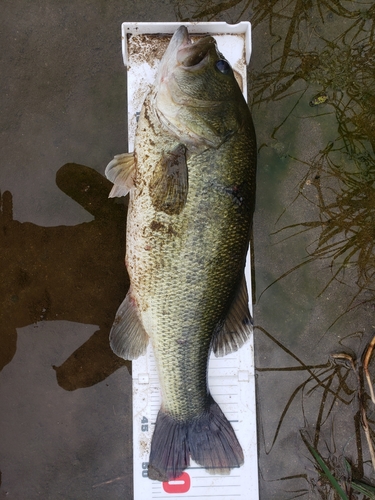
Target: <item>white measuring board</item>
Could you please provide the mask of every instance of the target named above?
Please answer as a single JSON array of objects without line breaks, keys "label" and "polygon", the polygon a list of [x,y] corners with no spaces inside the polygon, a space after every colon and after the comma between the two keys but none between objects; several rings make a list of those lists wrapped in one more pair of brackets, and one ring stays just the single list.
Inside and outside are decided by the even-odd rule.
[{"label": "white measuring board", "polygon": [[[133,449],[134,471],[134,500],[168,499],[173,500],[194,499],[257,500],[259,496],[258,491],[258,472],[253,337],[237,352],[220,358],[211,355],[208,374],[210,391],[233,426],[244,452],[244,465],[231,471],[229,475],[211,475],[205,469],[191,461],[190,467],[176,480],[166,483],[150,480],[147,476],[147,468],[152,435],[160,403],[159,383],[152,346],[148,347],[146,355],[132,362],[133,394]],[[251,25],[247,21],[232,25],[221,23],[122,23],[122,43],[124,63],[127,69],[128,113],[128,137],[129,151],[133,150],[137,119],[144,99],[154,81],[158,65],[172,35],[181,24],[186,25],[192,38],[210,33],[216,39],[219,49],[229,61],[242,88],[245,98],[247,98],[246,69],[251,53]],[[250,260],[248,253],[245,273],[250,298],[251,297]]]}]

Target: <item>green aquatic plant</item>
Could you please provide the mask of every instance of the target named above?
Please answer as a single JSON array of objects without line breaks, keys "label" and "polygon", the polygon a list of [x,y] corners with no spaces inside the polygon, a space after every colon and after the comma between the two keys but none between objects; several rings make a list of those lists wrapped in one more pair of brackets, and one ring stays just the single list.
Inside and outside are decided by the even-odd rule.
[{"label": "green aquatic plant", "polygon": [[[288,231],[287,239],[307,231],[315,231],[316,237],[306,248],[307,258],[281,275],[265,289],[305,265],[318,260],[329,263],[330,276],[325,285],[318,295],[322,295],[332,283],[350,283],[351,288],[355,284],[357,288],[347,303],[346,312],[365,302],[372,302],[375,297],[374,279],[375,275],[375,158],[367,151],[355,156],[347,151],[345,146],[336,150],[333,144],[329,144],[308,166],[308,170],[300,182],[298,193],[295,199],[301,196],[309,203],[318,207],[319,218],[315,220],[306,221],[286,226],[274,232],[275,235]],[[336,163],[334,157],[339,155],[346,160],[346,164],[352,168],[345,171],[342,167],[343,163]],[[367,297],[362,297],[364,291]]]},{"label": "green aquatic plant", "polygon": [[[357,333],[349,336],[344,342],[356,339],[358,356],[343,346],[345,351],[333,354],[325,364],[312,365],[297,356],[264,328],[257,326],[258,335],[263,335],[292,360],[291,366],[257,368],[259,375],[274,371],[280,374],[284,372],[307,374],[305,378],[294,387],[280,414],[271,445],[266,451],[269,455],[280,436],[288,414],[296,414],[296,404],[300,404],[305,424],[300,433],[302,440],[314,457],[314,468],[320,478],[317,481],[308,466],[298,477],[308,483],[308,488],[299,488],[299,495],[293,497],[308,495],[311,490],[320,495],[322,499],[333,498],[343,498],[358,499],[357,494],[363,494],[369,499],[374,498],[375,488],[364,480],[365,470],[369,472],[369,455],[374,468],[374,447],[373,442],[375,435],[373,415],[373,402],[365,390],[365,377],[369,382],[368,369],[375,342],[375,336],[370,343],[364,342],[363,336]],[[337,413],[344,415],[345,427],[345,442],[337,431],[335,421]],[[278,481],[296,480],[296,475],[289,477],[280,477]],[[326,444],[327,430],[331,440],[331,445]],[[341,443],[335,446],[335,434]],[[310,400],[313,394],[315,403],[311,405]],[[348,453],[351,458],[351,462],[346,458]],[[329,496],[333,492],[338,496]]]},{"label": "green aquatic plant", "polygon": [[305,444],[313,456],[320,470],[320,474],[325,476],[328,480],[332,487],[337,493],[342,500],[349,500],[347,493],[343,490],[339,483],[339,482],[331,472],[330,469],[319,453],[309,442],[306,436],[301,432],[301,436]]},{"label": "green aquatic plant", "polygon": [[[326,479],[332,489],[336,492],[340,499],[344,500],[355,499],[354,494],[358,493],[365,496],[366,499],[371,500],[375,500],[375,487],[361,480],[355,479],[352,478],[352,467],[350,463],[347,459],[343,459],[345,467],[344,472],[340,474],[340,479],[337,479],[337,469],[333,471],[330,466],[323,458],[316,448],[314,448],[308,440],[308,436],[303,432],[300,433],[303,441],[316,461],[316,466],[321,476]],[[339,484],[343,482],[343,487]],[[344,469],[341,466],[341,471]]]},{"label": "green aquatic plant", "polygon": [[[351,485],[352,490],[363,495],[370,500],[375,500],[375,487],[363,481],[359,480],[352,480]],[[346,460],[347,468],[351,469],[350,463]]]},{"label": "green aquatic plant", "polygon": [[[262,80],[258,80],[258,104],[265,100],[291,99],[289,114],[274,128],[272,137],[276,137],[311,85],[319,85],[323,90],[310,97],[310,106],[322,109],[316,117],[327,115],[336,119],[337,137],[310,160],[300,160],[292,155],[287,155],[292,162],[298,162],[306,168],[289,209],[297,199],[305,199],[309,206],[315,206],[318,217],[314,220],[303,221],[277,229],[273,235],[287,234],[290,239],[292,229],[296,229],[295,235],[314,230],[315,240],[306,247],[307,254],[305,259],[279,276],[272,284],[308,263],[320,259],[329,265],[331,276],[321,293],[334,282],[345,283],[347,278],[358,286],[347,306],[347,311],[361,303],[373,301],[375,296],[374,282],[375,268],[375,152],[375,47],[372,30],[360,39],[358,30],[363,29],[363,23],[358,23],[358,11],[354,23],[334,41],[324,40],[325,47],[321,52],[300,53],[289,51],[290,57],[300,58],[300,65],[285,80],[266,96]],[[371,11],[371,24],[375,18],[375,10],[372,6]],[[359,298],[365,290],[368,298]],[[300,80],[299,88],[293,85]],[[282,220],[282,213],[278,221]]]},{"label": "green aquatic plant", "polygon": [[346,365],[334,362],[331,358],[325,363],[314,365],[307,363],[297,356],[281,342],[261,326],[256,326],[256,328],[261,334],[265,336],[290,358],[294,361],[294,366],[289,366],[274,368],[257,367],[258,373],[274,372],[298,372],[306,373],[306,377],[294,389],[283,408],[274,433],[268,453],[271,451],[279,436],[282,427],[285,422],[286,417],[293,404],[299,396],[302,403],[302,411],[304,414],[303,403],[314,393],[319,392],[318,400],[320,401],[314,422],[314,430],[313,445],[318,447],[321,429],[327,422],[332,415],[333,408],[338,405],[343,405],[349,407],[352,403],[357,391],[357,381],[353,382],[350,378],[352,374],[351,367]]}]

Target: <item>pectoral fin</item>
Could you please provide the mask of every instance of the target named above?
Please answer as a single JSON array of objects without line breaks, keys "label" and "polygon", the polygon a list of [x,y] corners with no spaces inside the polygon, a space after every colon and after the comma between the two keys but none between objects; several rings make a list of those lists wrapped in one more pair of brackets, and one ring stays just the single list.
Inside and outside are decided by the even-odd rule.
[{"label": "pectoral fin", "polygon": [[149,186],[150,196],[153,204],[156,210],[165,212],[170,215],[180,213],[186,202],[188,190],[188,174],[186,156],[186,148],[183,144],[179,144],[172,150],[164,154],[156,167]]},{"label": "pectoral fin", "polygon": [[137,307],[134,299],[131,293],[131,288],[117,311],[110,335],[110,345],[114,353],[118,356],[130,361],[137,358],[141,355],[145,353],[148,344],[149,338],[140,320]]},{"label": "pectoral fin", "polygon": [[120,155],[116,155],[112,161],[107,166],[105,172],[106,176],[114,185],[109,195],[110,198],[117,197],[126,196],[130,190],[134,186],[133,182],[136,164],[134,153],[125,153]]},{"label": "pectoral fin", "polygon": [[238,350],[247,340],[250,336],[253,330],[252,327],[252,319],[248,305],[248,295],[245,276],[244,275],[242,281],[236,296],[234,299],[226,319],[222,328],[216,333],[212,344],[212,348],[216,356],[223,356]]}]

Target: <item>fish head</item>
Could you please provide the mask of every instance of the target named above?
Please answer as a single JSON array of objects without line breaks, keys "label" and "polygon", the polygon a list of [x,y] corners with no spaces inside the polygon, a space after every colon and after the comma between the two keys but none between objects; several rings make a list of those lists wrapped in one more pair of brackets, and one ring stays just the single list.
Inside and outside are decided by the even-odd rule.
[{"label": "fish head", "polygon": [[181,26],[174,34],[160,64],[155,84],[155,107],[161,121],[166,128],[188,144],[218,147],[224,140],[235,132],[240,127],[243,120],[242,109],[247,106],[232,69],[229,63],[218,49],[215,39],[210,36],[202,37],[193,43],[185,26]]}]

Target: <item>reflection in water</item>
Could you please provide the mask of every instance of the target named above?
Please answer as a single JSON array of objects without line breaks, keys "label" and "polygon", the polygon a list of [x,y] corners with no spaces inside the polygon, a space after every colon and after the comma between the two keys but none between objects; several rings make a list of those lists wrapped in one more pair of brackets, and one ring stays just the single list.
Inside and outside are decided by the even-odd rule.
[{"label": "reflection in water", "polygon": [[367,154],[366,169],[355,157],[351,162],[354,167],[353,171],[343,170],[344,164],[335,164],[332,159],[333,154],[338,152],[342,155],[348,155],[348,151],[334,150],[331,143],[324,151],[320,152],[316,159],[309,165],[309,169],[299,186],[299,195],[304,197],[306,201],[316,205],[319,209],[319,219],[284,227],[276,233],[299,227],[301,231],[312,230],[319,230],[316,239],[307,249],[310,258],[287,271],[281,278],[296,270],[300,267],[316,259],[327,260],[331,271],[331,276],[320,293],[321,295],[334,280],[342,284],[347,283],[353,290],[347,302],[346,312],[355,307],[366,302],[371,303],[375,298],[374,280],[375,266],[375,255],[374,251],[375,237],[375,160]]},{"label": "reflection in water", "polygon": [[[300,182],[298,196],[304,197],[307,203],[317,206],[319,218],[279,229],[276,233],[298,227],[302,230],[314,229],[319,231],[314,242],[307,249],[309,258],[286,272],[283,277],[314,259],[328,259],[332,275],[321,293],[330,285],[333,280],[357,285],[357,290],[353,290],[346,306],[346,311],[365,302],[373,302],[375,298],[373,284],[375,258],[374,253],[375,160],[374,156],[375,136],[375,90],[374,85],[375,63],[375,49],[372,43],[373,32],[358,40],[364,24],[358,22],[358,12],[351,15],[356,21],[334,42],[330,42],[319,55],[314,53],[301,55],[301,72],[296,74],[309,84],[317,83],[327,89],[319,93],[310,101],[310,105],[326,104],[326,114],[334,114],[337,121],[338,138],[329,142],[311,161],[301,161],[309,169]],[[356,277],[350,270],[355,267]],[[366,297],[361,296],[366,292]]]},{"label": "reflection in water", "polygon": [[31,223],[20,223],[12,218],[12,195],[8,191],[2,194],[1,215],[0,256],[2,263],[1,295],[3,299],[0,305],[2,322],[1,333],[0,370],[10,362],[16,351],[17,328],[43,321],[64,320],[99,325],[99,330],[59,367],[54,367],[59,385],[67,390],[90,386],[101,381],[126,363],[113,354],[109,346],[108,336],[116,310],[126,291],[124,287],[128,281],[123,263],[125,243],[125,212],[123,206],[107,198],[112,184],[94,170],[81,165],[65,164],[57,173],[56,183],[62,191],[79,203],[95,217],[94,221],[74,226],[42,227]]}]

